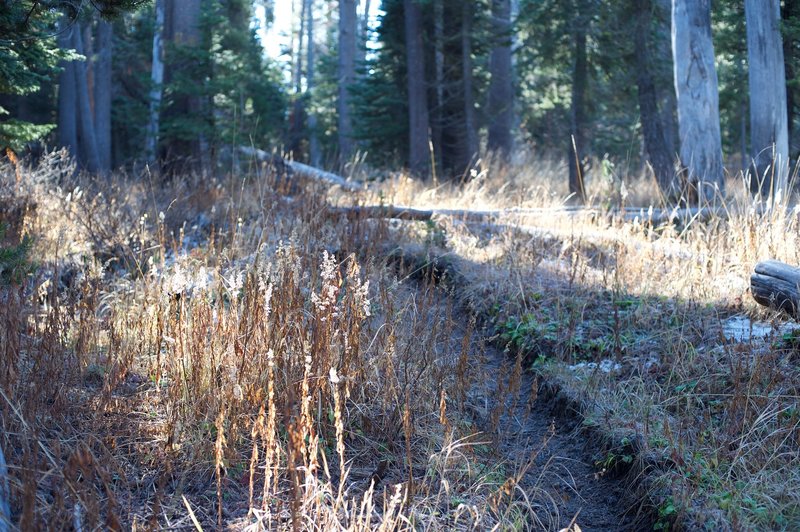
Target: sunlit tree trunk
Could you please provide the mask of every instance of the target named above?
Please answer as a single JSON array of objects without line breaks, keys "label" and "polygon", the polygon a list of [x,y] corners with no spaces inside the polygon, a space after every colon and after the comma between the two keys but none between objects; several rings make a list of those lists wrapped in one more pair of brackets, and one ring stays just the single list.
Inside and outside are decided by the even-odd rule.
[{"label": "sunlit tree trunk", "polygon": [[786,87],[783,47],[780,29],[780,0],[745,0],[745,7],[747,34],[750,102],[750,135],[754,175],[752,181],[764,196],[781,191],[786,192],[788,172],[788,137]]},{"label": "sunlit tree trunk", "polygon": [[429,118],[425,72],[425,62],[422,35],[421,15],[419,6],[415,0],[404,0],[404,13],[407,71],[409,123],[409,166],[412,173],[424,177],[429,174]]},{"label": "sunlit tree trunk", "polygon": [[685,177],[692,196],[696,192],[699,198],[712,202],[724,189],[719,113],[718,85],[711,29],[710,0],[672,0],[672,36],[676,97],[677,95],[680,142],[680,158],[685,171]]}]

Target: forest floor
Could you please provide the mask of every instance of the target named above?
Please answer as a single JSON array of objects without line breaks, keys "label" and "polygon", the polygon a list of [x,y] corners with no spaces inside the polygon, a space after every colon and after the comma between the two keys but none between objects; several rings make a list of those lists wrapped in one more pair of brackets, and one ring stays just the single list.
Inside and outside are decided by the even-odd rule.
[{"label": "forest floor", "polygon": [[[38,528],[398,529],[626,530],[710,527],[717,529],[795,528],[800,522],[798,334],[783,319],[756,307],[746,291],[754,262],[769,257],[800,265],[798,218],[781,210],[759,215],[747,202],[730,206],[728,217],[660,224],[550,211],[522,219],[516,214],[473,225],[445,215],[426,222],[351,218],[334,208],[354,204],[353,195],[315,185],[286,183],[264,167],[220,178],[189,178],[160,185],[120,175],[102,183],[75,175],[67,163],[53,156],[35,168],[3,166],[0,218],[7,227],[4,246],[14,245],[25,233],[36,237],[31,254],[38,267],[27,282],[3,287],[0,383],[3,435],[0,445],[9,465],[11,521],[22,529]],[[370,185],[355,202],[460,208],[550,207],[559,203],[558,170],[539,162],[509,169],[495,168],[463,186],[424,187],[401,176]],[[612,189],[599,197],[618,202]]]}]

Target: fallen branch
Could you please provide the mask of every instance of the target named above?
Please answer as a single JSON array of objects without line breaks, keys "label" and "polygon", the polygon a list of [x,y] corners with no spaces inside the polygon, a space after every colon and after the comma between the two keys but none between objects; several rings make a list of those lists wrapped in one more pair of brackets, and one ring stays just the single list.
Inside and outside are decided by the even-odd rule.
[{"label": "fallen branch", "polygon": [[463,209],[423,209],[407,206],[390,205],[382,206],[369,206],[331,207],[332,212],[342,214],[354,218],[387,218],[403,220],[426,221],[445,216],[458,220],[479,222],[504,217],[522,217],[547,216],[559,214],[571,217],[587,217],[591,219],[602,217],[630,222],[638,221],[643,224],[657,225],[680,222],[686,224],[696,221],[708,220],[713,217],[728,218],[728,211],[718,208],[676,208],[672,209],[634,208],[614,209],[606,211],[597,208],[587,207],[518,208],[481,210]]},{"label": "fallen branch", "polygon": [[363,190],[363,186],[336,174],[294,161],[288,160],[281,157],[253,147],[241,146],[239,150],[241,154],[259,161],[286,166],[290,169],[291,174],[311,180],[318,181],[337,186],[350,191],[356,191]]},{"label": "fallen branch", "polygon": [[760,304],[778,310],[782,310],[794,318],[798,318],[800,306],[800,269],[775,260],[768,260],[757,264],[754,272],[751,276],[751,292],[754,299]]}]

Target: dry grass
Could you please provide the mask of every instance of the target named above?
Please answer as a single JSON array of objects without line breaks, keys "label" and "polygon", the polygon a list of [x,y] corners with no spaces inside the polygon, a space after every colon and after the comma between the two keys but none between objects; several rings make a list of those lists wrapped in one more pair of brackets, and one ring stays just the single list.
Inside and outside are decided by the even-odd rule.
[{"label": "dry grass", "polygon": [[448,297],[439,290],[409,285],[408,272],[381,255],[392,229],[384,223],[352,222],[326,214],[324,194],[310,185],[288,199],[267,170],[212,179],[188,178],[156,187],[152,177],[116,175],[103,183],[75,175],[70,165],[54,155],[35,168],[1,166],[3,218],[34,237],[38,273],[25,283],[3,288],[0,389],[1,446],[10,468],[12,523],[22,529],[124,529],[193,528],[363,530],[509,528],[534,519],[553,520],[528,494],[501,489],[516,473],[511,463],[498,474],[498,457],[463,406],[474,382],[487,379],[470,359],[472,347]]},{"label": "dry grass", "polygon": [[[800,447],[800,358],[796,336],[779,327],[786,319],[756,306],[748,291],[750,274],[757,261],[772,258],[800,265],[800,222],[795,209],[778,208],[760,215],[745,192],[741,177],[729,183],[730,196],[724,201],[729,216],[702,222],[692,220],[676,227],[550,214],[546,217],[510,220],[526,226],[523,230],[500,230],[441,219],[435,227],[417,225],[418,234],[452,263],[459,274],[458,292],[468,305],[496,329],[498,343],[527,356],[527,365],[581,403],[586,430],[605,436],[607,445],[597,456],[598,468],[629,472],[642,482],[644,501],[652,506],[659,527],[730,529],[796,529],[800,524],[800,469],[796,468]],[[558,174],[498,167],[477,183],[472,183],[441,202],[462,206],[552,205],[563,189],[549,186]],[[727,319],[734,315],[775,325],[769,334],[740,342],[723,335]],[[440,201],[443,188],[428,194],[396,192],[396,197],[416,197],[430,204]],[[659,199],[639,193],[637,201],[645,208]],[[525,186],[502,188],[523,174]],[[628,190],[647,189],[635,181],[626,185]]]},{"label": "dry grass", "polygon": [[[444,218],[428,224],[346,219],[326,213],[327,202],[342,204],[349,198],[308,185],[293,195],[264,168],[213,179],[190,178],[156,187],[153,178],[118,175],[103,184],[74,175],[69,165],[54,156],[35,168],[0,167],[2,218],[17,229],[8,235],[35,234],[38,273],[23,285],[3,288],[0,384],[1,445],[10,468],[12,519],[20,528],[112,528],[205,527],[344,530],[552,528],[556,522],[546,489],[510,489],[521,470],[491,451],[492,431],[481,433],[476,423],[497,424],[508,395],[518,396],[520,372],[529,367],[582,402],[585,426],[607,438],[597,468],[637,474],[660,525],[791,529],[800,525],[800,476],[796,464],[800,443],[797,342],[778,333],[749,342],[726,341],[721,328],[731,314],[778,321],[749,300],[746,281],[755,262],[768,257],[800,264],[798,220],[793,210],[756,215],[739,191],[732,195],[729,218],[674,227],[565,216],[499,220],[547,228],[551,233],[468,225]],[[467,185],[426,187],[401,176],[373,185],[363,201],[463,208],[559,206],[566,195],[556,163],[529,159],[506,169],[490,161]],[[479,363],[460,306],[465,305],[516,355],[486,420],[476,420],[467,403],[475,383],[489,378]],[[416,267],[399,266],[385,251],[398,245],[445,257],[457,272],[456,303],[442,291],[412,280]],[[604,206],[658,203],[651,184],[623,181],[608,167],[604,176],[588,184],[596,202]]]}]

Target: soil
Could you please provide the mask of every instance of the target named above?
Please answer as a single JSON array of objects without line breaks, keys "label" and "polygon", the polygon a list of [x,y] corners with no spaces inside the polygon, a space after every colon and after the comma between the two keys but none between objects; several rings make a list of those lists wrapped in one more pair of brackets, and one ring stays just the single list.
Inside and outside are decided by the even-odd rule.
[{"label": "soil", "polygon": [[[580,415],[546,394],[538,392],[540,384],[532,373],[523,371],[520,377],[517,397],[507,391],[509,378],[505,376],[513,373],[514,362],[508,355],[493,347],[487,347],[482,357],[487,374],[498,378],[488,378],[473,389],[470,398],[474,420],[483,430],[496,438],[499,458],[509,464],[509,471],[522,469],[524,473],[517,484],[529,502],[528,524],[530,530],[611,531],[646,530],[653,528],[647,516],[637,515],[638,506],[630,495],[631,491],[624,477],[602,472],[595,464],[602,455],[601,450],[593,447],[592,439],[581,428]],[[491,414],[485,405],[497,404],[496,398],[501,395],[507,396],[503,413],[495,416],[494,428]]]}]

